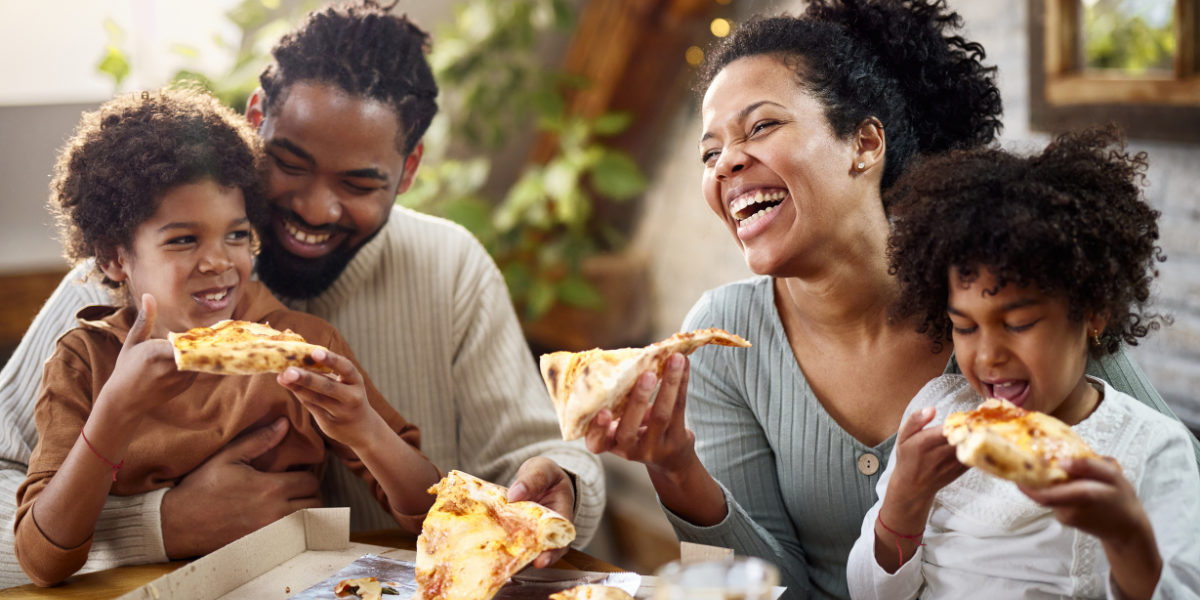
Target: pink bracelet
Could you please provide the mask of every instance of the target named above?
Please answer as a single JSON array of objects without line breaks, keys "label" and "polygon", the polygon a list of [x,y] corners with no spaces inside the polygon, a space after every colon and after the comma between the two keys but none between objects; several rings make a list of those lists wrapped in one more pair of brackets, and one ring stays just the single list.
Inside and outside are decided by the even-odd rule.
[{"label": "pink bracelet", "polygon": [[901,567],[904,563],[902,548],[899,539],[902,538],[913,542],[918,546],[924,546],[927,545],[918,541],[924,534],[924,529],[917,534],[911,535],[906,535],[898,533],[887,526],[882,520],[881,515],[876,517],[880,525],[889,532],[897,536],[896,545],[900,560]]},{"label": "pink bracelet", "polygon": [[99,453],[90,443],[87,439],[83,428],[81,428],[81,436],[87,445],[98,458],[107,465],[112,468],[113,474],[113,481],[117,481],[117,471],[123,467],[124,461],[123,459],[119,464],[113,464]]}]

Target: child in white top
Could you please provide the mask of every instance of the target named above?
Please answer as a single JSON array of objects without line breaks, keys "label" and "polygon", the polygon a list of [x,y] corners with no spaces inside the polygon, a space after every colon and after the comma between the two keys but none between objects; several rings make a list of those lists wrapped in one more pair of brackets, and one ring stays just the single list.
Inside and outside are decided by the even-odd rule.
[{"label": "child in white top", "polygon": [[[1156,246],[1158,213],[1145,204],[1135,182],[1145,168],[1145,154],[1130,157],[1121,150],[1119,134],[1110,128],[1060,137],[1038,156],[1020,157],[998,150],[960,152],[928,161],[897,184],[889,261],[902,289],[894,317],[912,319],[936,344],[952,342],[961,375],[947,375],[929,382],[908,407],[889,463],[877,486],[879,500],[866,516],[847,566],[852,598],[1200,598],[1200,478],[1184,428],[1086,373],[1087,356],[1116,351],[1121,343],[1133,344],[1166,319],[1146,311],[1154,262],[1164,259]],[[1072,426],[1104,459],[1063,461],[1072,480],[1043,489],[1025,488],[959,464],[941,429],[946,414],[976,408],[987,397],[1004,398],[1021,407],[1049,414]]]}]

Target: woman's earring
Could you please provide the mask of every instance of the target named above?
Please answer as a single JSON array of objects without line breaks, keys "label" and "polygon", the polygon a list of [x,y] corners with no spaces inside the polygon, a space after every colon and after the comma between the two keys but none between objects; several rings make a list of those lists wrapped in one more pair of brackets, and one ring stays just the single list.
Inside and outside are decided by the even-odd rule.
[{"label": "woman's earring", "polygon": [[1099,330],[1093,330],[1092,340],[1093,346],[1100,346],[1100,339],[1099,341],[1100,334]]},{"label": "woman's earring", "polygon": [[866,167],[866,163],[864,162],[858,162],[856,166],[857,170],[860,172],[864,171]]}]

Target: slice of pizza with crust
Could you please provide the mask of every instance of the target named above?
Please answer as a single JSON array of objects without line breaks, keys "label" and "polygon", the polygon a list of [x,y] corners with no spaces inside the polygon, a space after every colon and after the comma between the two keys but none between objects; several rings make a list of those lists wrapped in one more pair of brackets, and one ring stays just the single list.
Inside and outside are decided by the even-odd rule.
[{"label": "slice of pizza with crust", "polygon": [[557,513],[533,502],[508,502],[507,489],[458,471],[451,471],[443,480],[428,491],[438,497],[427,515],[417,542],[416,575],[418,590],[414,598],[421,600],[487,600],[493,597],[511,576],[526,566],[544,551],[566,547],[575,538],[576,532],[571,522]]},{"label": "slice of pizza with crust", "polygon": [[583,436],[590,421],[602,410],[609,409],[617,419],[623,412],[627,396],[642,373],[653,370],[660,378],[667,359],[676,352],[687,355],[707,344],[737,347],[751,347],[750,343],[739,336],[717,328],[710,328],[686,333],[678,333],[667,339],[643,348],[630,348],[614,350],[592,350],[578,353],[560,352],[543,355],[540,360],[541,374],[556,408],[564,440],[573,440]]},{"label": "slice of pizza with crust", "polygon": [[954,413],[947,417],[942,430],[950,444],[956,446],[956,456],[962,464],[980,469],[1001,478],[1032,487],[1045,487],[1068,480],[1069,476],[1058,464],[1060,460],[1097,457],[1096,453],[1072,428],[1056,418],[1036,411],[1026,411],[1003,399],[988,399],[974,410]]},{"label": "slice of pizza with crust", "polygon": [[556,593],[549,596],[549,600],[634,600],[632,596],[620,589],[615,587],[599,585],[581,585],[570,589]]},{"label": "slice of pizza with crust", "polygon": [[170,333],[168,337],[173,345],[177,368],[182,371],[194,371],[228,375],[251,375],[282,372],[288,367],[295,367],[320,373],[332,373],[331,369],[317,362],[312,356],[313,351],[324,347],[307,343],[303,337],[289,330],[278,331],[265,324],[234,320],[223,320],[210,327],[198,327],[183,333]]}]

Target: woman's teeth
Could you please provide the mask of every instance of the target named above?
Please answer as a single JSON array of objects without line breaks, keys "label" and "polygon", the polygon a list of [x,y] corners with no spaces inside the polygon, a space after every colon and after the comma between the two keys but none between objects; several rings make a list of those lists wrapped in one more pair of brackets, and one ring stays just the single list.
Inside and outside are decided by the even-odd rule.
[{"label": "woman's teeth", "polygon": [[211,301],[218,301],[223,299],[227,295],[228,291],[227,290],[212,294],[204,294],[204,299]]},{"label": "woman's teeth", "polygon": [[295,238],[303,243],[312,244],[318,244],[327,241],[331,236],[331,234],[309,234],[302,231],[289,222],[284,221],[284,224],[287,231]]},{"label": "woman's teeth", "polygon": [[[752,222],[762,215],[767,213],[781,202],[787,195],[786,191],[771,192],[764,194],[760,191],[752,195],[747,195],[735,200],[731,207],[732,214],[739,222],[739,226],[748,224]],[[769,202],[775,204],[764,209],[753,210],[747,211],[746,208],[750,206]]]},{"label": "woman's teeth", "polygon": [[761,218],[777,209],[779,205],[773,205],[759,211],[744,219],[738,220],[738,226],[739,228],[747,226],[755,222]]}]

